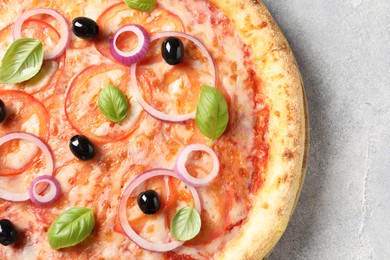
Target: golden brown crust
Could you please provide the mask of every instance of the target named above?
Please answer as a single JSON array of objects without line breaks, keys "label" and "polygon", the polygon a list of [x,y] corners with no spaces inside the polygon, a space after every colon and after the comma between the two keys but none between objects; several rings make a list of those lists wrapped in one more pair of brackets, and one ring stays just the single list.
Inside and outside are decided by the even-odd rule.
[{"label": "golden brown crust", "polygon": [[227,245],[220,258],[231,259],[261,259],[269,253],[280,238],[286,227],[292,213],[304,175],[303,166],[303,160],[305,153],[305,111],[303,85],[295,59],[286,40],[265,6],[261,1],[211,0],[211,2],[221,9],[229,17],[239,33],[243,42],[251,48],[258,74],[262,80],[264,88],[266,102],[270,110],[269,126],[267,140],[269,144],[269,156],[263,185],[256,194],[253,203],[253,209],[249,216],[247,221],[242,227],[238,236]]}]

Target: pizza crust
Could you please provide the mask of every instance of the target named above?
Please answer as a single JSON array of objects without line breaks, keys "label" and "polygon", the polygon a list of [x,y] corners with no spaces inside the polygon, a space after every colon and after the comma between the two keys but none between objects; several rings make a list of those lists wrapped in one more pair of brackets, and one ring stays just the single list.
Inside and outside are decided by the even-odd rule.
[{"label": "pizza crust", "polygon": [[219,257],[223,259],[262,259],[271,251],[282,235],[292,214],[304,175],[304,171],[302,171],[305,152],[306,127],[303,84],[295,58],[286,40],[262,1],[210,0],[229,17],[236,28],[243,42],[251,48],[258,74],[262,80],[265,93],[265,99],[270,111],[269,124],[267,140],[269,144],[269,153],[263,186],[258,191],[252,204],[253,208],[246,223],[242,226],[238,236],[227,244],[225,250]]},{"label": "pizza crust", "polygon": [[[240,231],[236,238],[228,243],[220,257],[225,259],[262,258],[270,251],[279,239],[285,229],[292,212],[303,176],[302,172],[305,136],[304,98],[302,81],[294,58],[287,42],[265,7],[260,1],[246,0],[242,1],[234,0],[210,0],[229,17],[236,28],[243,42],[251,48],[258,74],[262,81],[265,92],[265,100],[270,111],[268,135],[269,151],[268,162],[263,185],[257,193],[253,202],[253,209],[248,217],[248,221],[243,225],[239,227]],[[9,15],[0,22],[12,21]],[[11,17],[17,17],[16,13]]]}]

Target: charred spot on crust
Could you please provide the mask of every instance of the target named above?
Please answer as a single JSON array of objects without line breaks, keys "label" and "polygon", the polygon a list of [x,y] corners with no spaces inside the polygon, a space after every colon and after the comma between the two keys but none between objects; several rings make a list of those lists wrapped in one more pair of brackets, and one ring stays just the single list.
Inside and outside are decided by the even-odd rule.
[{"label": "charred spot on crust", "polygon": [[282,176],[277,178],[277,181],[276,186],[278,187],[282,184],[286,183],[288,179],[288,173],[286,173]]},{"label": "charred spot on crust", "polygon": [[[260,29],[263,29],[264,28],[268,25],[266,21],[262,21],[262,22],[259,26]],[[256,0],[256,2],[257,2],[257,1]]]},{"label": "charred spot on crust", "polygon": [[284,214],[283,215],[284,211],[283,207],[280,207],[279,209],[278,207],[277,214],[279,217],[282,217]]},{"label": "charred spot on crust", "polygon": [[287,149],[283,154],[283,158],[287,159],[288,160],[292,160],[294,157],[294,153],[291,151]]},{"label": "charred spot on crust", "polygon": [[288,178],[288,174],[286,173],[283,177],[283,183],[286,183]]},{"label": "charred spot on crust", "polygon": [[279,187],[281,183],[281,179],[280,176],[277,180],[277,185],[276,183],[277,187]]}]

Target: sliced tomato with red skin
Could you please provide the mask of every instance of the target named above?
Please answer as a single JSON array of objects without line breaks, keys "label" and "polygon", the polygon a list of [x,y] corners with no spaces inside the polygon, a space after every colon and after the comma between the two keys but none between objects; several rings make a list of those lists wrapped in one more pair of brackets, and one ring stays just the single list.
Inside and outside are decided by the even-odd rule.
[{"label": "sliced tomato with red skin", "polygon": [[[166,212],[167,190],[166,179],[171,177],[155,177],[148,180],[143,183],[133,191],[127,202],[127,208],[131,208],[134,213],[131,217],[129,214],[129,223],[136,233],[141,234],[147,224],[154,223],[158,217],[166,217]],[[139,209],[138,202],[137,198],[140,193],[147,190],[152,190],[156,191],[159,197],[160,204],[160,208],[158,212],[154,214],[149,215],[145,214]],[[124,233],[119,222],[119,218],[116,218],[115,230],[120,233]]]},{"label": "sliced tomato with red skin", "polygon": [[[119,65],[111,64],[101,64],[99,65],[93,65],[86,68],[74,77],[69,86],[65,102],[65,111],[68,119],[71,124],[78,132],[99,143],[107,143],[122,140],[131,134],[137,128],[141,114],[143,110],[131,93],[128,68]],[[125,95],[128,100],[129,104],[128,114],[120,124],[109,121],[99,109],[97,102],[100,91],[108,84],[118,87]]]},{"label": "sliced tomato with red skin", "polygon": [[[51,8],[55,10],[64,10],[59,12],[65,17],[70,27],[73,19],[83,16],[93,18],[92,15],[95,16],[95,8],[93,8],[95,4],[88,1],[72,1],[72,8],[68,8],[69,4],[67,0],[58,0],[54,1],[50,0],[33,0],[36,8],[40,7],[45,8]],[[75,35],[70,31],[70,40],[69,49],[83,49],[88,47],[92,45],[92,41],[80,38]],[[57,20],[53,17],[49,15],[39,15],[38,18],[50,24],[58,30],[56,31],[60,31],[60,26]],[[100,4],[105,6],[110,0],[102,0]]]},{"label": "sliced tomato with red skin", "polygon": [[80,254],[85,254],[98,257],[98,253],[93,244],[100,236],[106,236],[102,232],[105,220],[108,218],[109,212],[113,210],[109,207],[111,200],[110,194],[112,191],[108,181],[109,177],[105,171],[102,171],[96,161],[88,163],[75,159],[60,167],[57,168],[54,175],[60,183],[61,191],[60,197],[52,204],[45,206],[34,205],[31,201],[25,209],[34,216],[39,226],[46,230],[50,227],[54,220],[66,210],[75,207],[84,207],[93,209],[95,218],[94,232],[81,244],[68,249],[61,249],[72,259],[77,258]]},{"label": "sliced tomato with red skin", "polygon": [[[190,205],[194,200],[192,194],[185,188],[187,188],[186,184],[182,184],[180,180],[174,178],[170,178],[168,183],[170,191],[167,197],[167,201],[165,209],[167,211],[167,215],[166,222],[167,227],[170,227],[170,224],[175,214],[177,213],[178,209],[179,209],[185,205]],[[184,189],[182,188],[178,188],[181,184]],[[182,205],[179,205],[179,201],[180,203]],[[182,203],[185,202],[185,204]]]},{"label": "sliced tomato with red skin", "polygon": [[[100,30],[100,34],[99,38],[95,43],[95,48],[104,56],[115,62],[117,62],[111,55],[109,49],[109,40],[112,35],[123,26],[130,24],[137,24],[142,26],[151,34],[157,32],[170,30],[171,31],[184,31],[184,27],[180,18],[172,13],[158,6],[153,12],[143,12],[128,8],[123,2],[121,2],[111,6],[100,15],[96,21]],[[136,42],[134,35],[128,33],[126,37],[121,37],[120,42],[118,39],[118,47],[124,51],[129,50]]]},{"label": "sliced tomato with red skin", "polygon": [[[229,194],[231,195],[220,197],[220,186],[216,187],[211,191],[207,190],[208,195],[207,198],[214,199],[212,208],[207,210],[203,209],[201,213],[202,225],[200,233],[193,239],[185,243],[188,246],[197,246],[207,244],[220,236],[226,231],[230,224],[229,215],[232,205],[232,201],[229,199],[232,194],[229,190],[223,194]],[[169,229],[173,216],[176,214],[178,207],[179,201],[189,204],[193,199],[191,194],[185,190],[178,190],[178,188],[180,181],[170,177],[168,183],[169,183],[170,191],[167,196],[165,206],[160,208],[161,213],[160,212],[153,215],[141,215],[134,219],[130,219],[129,222],[132,227],[138,234],[143,231],[146,225],[150,221],[154,221],[159,216],[158,214],[165,214],[166,227]],[[133,207],[136,203],[136,197],[129,198],[128,207]],[[116,231],[124,234],[118,223]],[[206,197],[203,197],[201,202],[204,206],[206,202]],[[119,219],[115,220],[119,222]]]},{"label": "sliced tomato with red skin", "polygon": [[[147,169],[146,166],[142,165],[131,165],[129,169],[126,174],[124,174],[120,183],[120,187],[115,187],[123,192],[126,187],[125,186],[126,183],[128,183],[128,180],[134,178],[134,176],[138,175],[142,173]],[[114,223],[114,231],[121,234],[126,235],[121,226],[119,218],[119,216],[118,214],[115,218]],[[119,197],[118,200],[120,199]]]},{"label": "sliced tomato with red skin", "polygon": [[153,87],[153,99],[150,101],[146,100],[147,96],[143,95],[146,102],[157,110],[172,115],[192,114],[196,109],[202,85],[212,81],[211,75],[209,70],[211,66],[206,59],[199,48],[190,41],[183,39],[183,43],[185,47],[185,55],[184,59],[180,64],[173,66],[167,64],[163,59],[161,55],[161,49],[162,39],[153,41],[145,58],[137,64],[137,68],[136,72],[137,78],[138,88],[144,92],[142,83],[143,79],[138,76],[140,72],[147,73],[148,79]]},{"label": "sliced tomato with red skin", "polygon": [[60,183],[61,189],[61,194],[58,200],[52,204],[44,207],[31,203],[30,209],[36,217],[38,221],[48,228],[54,220],[64,211],[68,208],[77,206],[82,207],[86,207],[99,209],[101,211],[108,210],[102,208],[103,205],[108,208],[109,203],[100,203],[99,200],[102,195],[107,188],[103,180],[106,175],[103,170],[102,172],[96,164],[86,164],[85,162],[75,159],[56,169],[54,175]]},{"label": "sliced tomato with red skin", "polygon": [[[36,75],[31,79],[25,82],[17,84],[17,87],[22,89],[29,93],[33,94],[40,92],[36,97],[41,99],[46,98],[50,96],[54,93],[56,86],[63,72],[65,65],[65,51],[61,56],[53,60],[44,60],[41,68],[37,75]],[[42,39],[44,46],[44,50],[49,46],[54,47],[60,39],[61,35],[58,33],[57,29],[48,23],[41,20],[33,19],[29,19],[24,23],[22,27],[23,33],[26,37],[31,37],[37,39]]]},{"label": "sliced tomato with red skin", "polygon": [[[69,38],[70,36],[70,42],[68,48],[73,49],[83,49],[92,45],[92,41],[90,40],[83,39],[78,37],[70,31]],[[35,18],[36,16],[40,20],[44,22],[49,24],[59,32],[60,31],[60,24],[57,19],[49,15],[43,15],[37,15],[33,17]],[[83,16],[83,12],[78,11],[74,9],[69,13],[65,13],[65,17],[69,22],[69,26],[71,26],[71,23],[74,18],[78,17]],[[80,2],[80,4],[84,5],[88,2],[82,1],[84,2]],[[82,6],[80,6],[80,8],[85,8]]]},{"label": "sliced tomato with red skin", "polygon": [[[55,91],[56,87],[61,75],[62,75],[65,64],[65,53],[53,60],[44,60],[40,71],[31,79],[21,83],[15,84],[0,84],[3,89],[10,89],[23,90],[27,93],[32,94],[39,100],[42,100],[52,95]],[[49,24],[43,21],[35,19],[29,19],[23,24],[22,29],[25,36],[38,39],[57,42],[59,40],[60,36],[56,29]],[[10,25],[0,31],[0,47],[3,46],[2,50],[6,50],[13,42],[12,31],[12,25]],[[0,57],[4,55],[0,53]]]},{"label": "sliced tomato with red skin", "polygon": [[196,237],[189,241],[184,244],[187,246],[195,246],[204,245],[209,243],[215,239],[219,237],[225,233],[230,223],[229,213],[232,207],[232,197],[233,193],[229,190],[224,189],[220,184],[216,185],[210,185],[205,189],[199,189],[201,196],[202,210],[201,215],[201,226],[200,233]]},{"label": "sliced tomato with red skin", "polygon": [[[162,58],[161,51],[161,46],[163,39],[159,39],[152,42],[147,54],[142,61],[138,63],[136,74],[139,89],[145,92],[142,85],[143,79],[140,79],[138,75],[145,72],[149,75],[148,79],[153,87],[153,100],[148,101],[146,95],[143,95],[144,99],[153,107],[157,110],[169,114],[188,114],[195,111],[202,84],[203,85],[212,82],[210,71],[210,65],[207,59],[200,49],[192,42],[182,38],[185,48],[185,56],[183,61],[179,65],[173,66],[168,65]],[[99,27],[105,28],[100,39],[95,45],[98,51],[108,58],[113,59],[109,51],[108,41],[115,31],[127,24],[135,23],[144,26],[150,32],[168,31],[166,22],[176,29],[168,29],[175,31],[183,31],[182,23],[178,24],[172,14],[162,8],[158,8],[151,13],[141,12],[127,8],[122,2],[109,7],[97,20]],[[118,48],[124,51],[134,48],[136,41],[134,34],[128,33],[123,35],[118,42]]]},{"label": "sliced tomato with red skin", "polygon": [[[0,136],[16,131],[29,132],[41,137],[43,140],[47,140],[48,136],[49,118],[49,114],[42,104],[32,96],[21,91],[11,90],[0,90],[0,99],[4,102],[6,109],[6,118],[0,125]],[[35,145],[28,141],[20,140],[14,140],[3,144],[0,148],[0,176],[5,176],[19,174],[23,172],[32,165],[34,160],[39,158],[40,151]],[[27,159],[24,163],[20,162],[21,158]]]},{"label": "sliced tomato with red skin", "polygon": [[[55,10],[64,16],[70,26],[73,19],[81,16],[85,16],[85,10],[90,3],[87,1],[79,1],[76,3],[72,3],[72,9],[68,8],[68,1],[58,0],[54,1],[50,0],[33,0],[35,8],[50,8]],[[91,42],[77,37],[70,31],[70,41],[69,48],[74,49],[82,49],[91,46]],[[50,25],[56,30],[60,33],[60,24],[57,19],[50,15],[44,14],[41,14],[32,16],[33,19],[37,19]],[[59,41],[55,41],[54,44],[55,44]],[[63,37],[67,37],[64,34]],[[65,11],[58,11],[63,10]]]},{"label": "sliced tomato with red skin", "polygon": [[[51,16],[47,15],[37,15],[30,18],[23,23],[21,31],[21,38],[33,38],[41,40],[43,45],[43,49],[45,53],[45,51],[54,49],[62,36],[61,37],[60,33],[59,26],[57,29],[54,24],[50,24],[50,21],[55,20],[55,18]],[[45,17],[49,17],[46,20]]]},{"label": "sliced tomato with red skin", "polygon": [[[162,240],[158,242],[166,242],[165,238],[169,236],[170,223],[178,208],[179,203],[182,205],[189,205],[193,199],[191,194],[185,186],[180,180],[167,176],[159,176],[147,180],[135,189],[127,202],[127,212],[128,220],[130,225],[136,233],[148,240],[157,237]],[[137,198],[141,192],[147,190],[155,190],[159,196],[160,208],[157,213],[150,215],[145,214],[139,209]],[[115,220],[114,231],[124,234],[118,216]]]}]

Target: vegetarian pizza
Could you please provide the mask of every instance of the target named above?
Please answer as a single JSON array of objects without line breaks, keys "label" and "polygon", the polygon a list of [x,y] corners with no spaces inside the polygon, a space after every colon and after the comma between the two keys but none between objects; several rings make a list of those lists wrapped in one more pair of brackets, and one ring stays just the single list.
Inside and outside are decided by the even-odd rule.
[{"label": "vegetarian pizza", "polygon": [[262,258],[267,255],[282,235],[294,207],[303,177],[302,172],[306,137],[303,87],[295,60],[285,39],[261,1],[207,0],[131,0],[119,1],[97,0],[76,1],[60,0],[1,0],[0,5],[0,241],[0,259],[225,259]]}]

